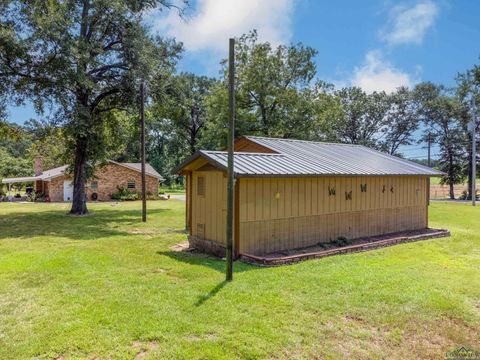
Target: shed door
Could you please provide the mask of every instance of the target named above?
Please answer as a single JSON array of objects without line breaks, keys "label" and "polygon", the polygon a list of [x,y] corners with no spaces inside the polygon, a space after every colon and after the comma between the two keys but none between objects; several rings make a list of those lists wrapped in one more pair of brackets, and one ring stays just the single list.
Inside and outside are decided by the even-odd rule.
[{"label": "shed door", "polygon": [[73,197],[73,185],[72,181],[68,180],[65,180],[64,183],[64,201],[72,201]]}]

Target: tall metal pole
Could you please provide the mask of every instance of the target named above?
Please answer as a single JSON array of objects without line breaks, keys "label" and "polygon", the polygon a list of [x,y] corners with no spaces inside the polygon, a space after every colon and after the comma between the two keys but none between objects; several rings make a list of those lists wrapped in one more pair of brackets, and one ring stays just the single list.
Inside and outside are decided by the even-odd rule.
[{"label": "tall metal pole", "polygon": [[142,221],[146,223],[147,217],[146,194],[146,176],[145,165],[146,161],[145,160],[146,156],[145,145],[145,125],[144,106],[145,96],[144,83],[142,82],[140,86],[140,110],[141,132],[141,179],[142,201]]},{"label": "tall metal pole", "polygon": [[229,41],[229,117],[228,140],[228,171],[227,194],[227,215],[226,224],[227,230],[226,263],[226,280],[230,282],[233,278],[233,230],[234,196],[234,152],[235,120],[235,82],[234,47],[235,43],[232,37]]},{"label": "tall metal pole", "polygon": [[473,111],[472,120],[472,192],[471,190],[472,196],[472,206],[476,206],[476,130],[477,120],[475,97],[476,94],[474,92],[472,99],[472,113]]},{"label": "tall metal pole", "polygon": [[429,133],[428,136],[428,163],[427,161],[428,167],[431,167],[431,133]]}]

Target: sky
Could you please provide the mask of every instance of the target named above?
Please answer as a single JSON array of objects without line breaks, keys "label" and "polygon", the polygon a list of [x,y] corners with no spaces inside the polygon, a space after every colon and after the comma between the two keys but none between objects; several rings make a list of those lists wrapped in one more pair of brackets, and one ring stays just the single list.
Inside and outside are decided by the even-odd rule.
[{"label": "sky", "polygon": [[[359,1],[335,0],[190,0],[191,4],[187,10],[185,18],[181,19],[175,11],[149,12],[146,22],[153,32],[183,42],[185,50],[177,70],[193,72],[200,75],[218,76],[220,68],[219,61],[227,55],[229,37],[237,37],[253,29],[257,30],[261,41],[269,41],[275,45],[301,42],[316,49],[318,53],[315,59],[319,78],[334,84],[338,87],[356,85],[368,92],[383,90],[389,92],[402,85],[411,87],[422,81],[431,81],[453,87],[456,74],[480,63],[480,20],[480,0],[428,0],[412,1],[366,0]],[[9,107],[10,121],[20,123],[37,116],[30,105],[22,107]],[[406,156],[420,157],[427,153],[419,144],[403,149]]]}]

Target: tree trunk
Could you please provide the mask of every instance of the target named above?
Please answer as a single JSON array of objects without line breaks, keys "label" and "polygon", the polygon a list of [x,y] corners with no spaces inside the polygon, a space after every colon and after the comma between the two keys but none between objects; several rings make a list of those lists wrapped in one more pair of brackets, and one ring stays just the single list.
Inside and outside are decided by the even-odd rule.
[{"label": "tree trunk", "polygon": [[[467,195],[467,199],[470,200],[472,199],[472,182],[473,178],[472,169],[472,150],[471,146],[470,148],[467,147],[468,155],[468,182]],[[472,137],[470,136],[468,136],[468,140],[471,145],[472,142]],[[470,151],[468,151],[469,148]]]},{"label": "tree trunk", "polygon": [[449,191],[450,199],[453,200],[455,199],[454,189],[454,185],[453,166],[453,155],[451,154],[449,154]]},{"label": "tree trunk", "polygon": [[[70,214],[79,215],[84,215],[88,213],[86,202],[86,193],[85,184],[87,176],[86,172],[87,156],[87,137],[77,135],[74,150],[75,152],[74,161],[73,199]],[[83,117],[83,119],[88,125],[88,116],[91,116],[91,110],[88,105],[88,93],[84,87],[78,85],[76,91],[77,112],[76,116]],[[87,37],[88,29],[88,24],[90,5],[90,0],[83,0],[83,4],[80,28],[80,38],[84,41],[88,41]],[[86,75],[87,67],[84,59],[80,56],[78,59],[77,76],[81,78]]]},{"label": "tree trunk", "polygon": [[467,196],[467,200],[471,200],[472,198],[472,179],[473,181],[472,174],[472,158],[470,153],[469,157],[468,170],[468,183]]},{"label": "tree trunk", "polygon": [[196,131],[195,129],[191,129],[190,134],[190,142],[189,140],[190,153],[193,154],[196,152],[196,140],[197,142],[196,135]]},{"label": "tree trunk", "polygon": [[87,176],[86,172],[87,156],[87,143],[86,139],[82,138],[76,141],[75,148],[74,171],[73,196],[72,207],[69,214],[80,215],[84,215],[88,213],[86,201],[86,197],[85,184]]},{"label": "tree trunk", "polygon": [[449,186],[449,191],[450,199],[453,200],[455,199],[454,189],[454,185],[452,181],[450,181]]},{"label": "tree trunk", "polygon": [[267,117],[266,110],[263,106],[260,106],[261,115],[262,127],[262,135],[265,136],[269,136],[269,127],[267,123],[268,121]]}]

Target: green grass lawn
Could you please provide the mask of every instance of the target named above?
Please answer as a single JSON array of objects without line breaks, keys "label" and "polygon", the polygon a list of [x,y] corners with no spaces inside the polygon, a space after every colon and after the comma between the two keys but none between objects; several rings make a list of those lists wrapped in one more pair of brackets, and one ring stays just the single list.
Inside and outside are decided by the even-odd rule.
[{"label": "green grass lawn", "polygon": [[166,194],[177,194],[181,195],[186,194],[186,190],[181,188],[168,188],[161,187],[160,192],[164,192]]},{"label": "green grass lawn", "polygon": [[[441,177],[431,177],[430,180],[430,184],[433,185],[440,185]],[[459,185],[467,185],[467,181],[466,180],[462,183],[456,184]],[[476,183],[479,184],[479,182]],[[447,185],[446,185],[444,186],[449,186]]]},{"label": "green grass lawn", "polygon": [[439,185],[440,183],[441,177],[431,177],[430,180],[430,184],[433,185]]},{"label": "green grass lawn", "polygon": [[218,259],[171,251],[171,246],[186,239],[184,232],[184,203],[176,200],[149,202],[150,213],[147,225],[140,222],[140,202],[113,204],[90,204],[91,215],[84,217],[66,216],[67,204],[0,204],[0,359],[47,358],[129,359],[160,358],[164,359],[254,358],[352,358],[369,359],[444,358],[446,352],[462,345],[480,349],[480,209],[457,203],[431,203],[430,226],[450,229],[453,237],[405,244],[367,252],[307,261],[289,266],[265,268],[236,263],[233,283],[224,283],[224,262]]}]

